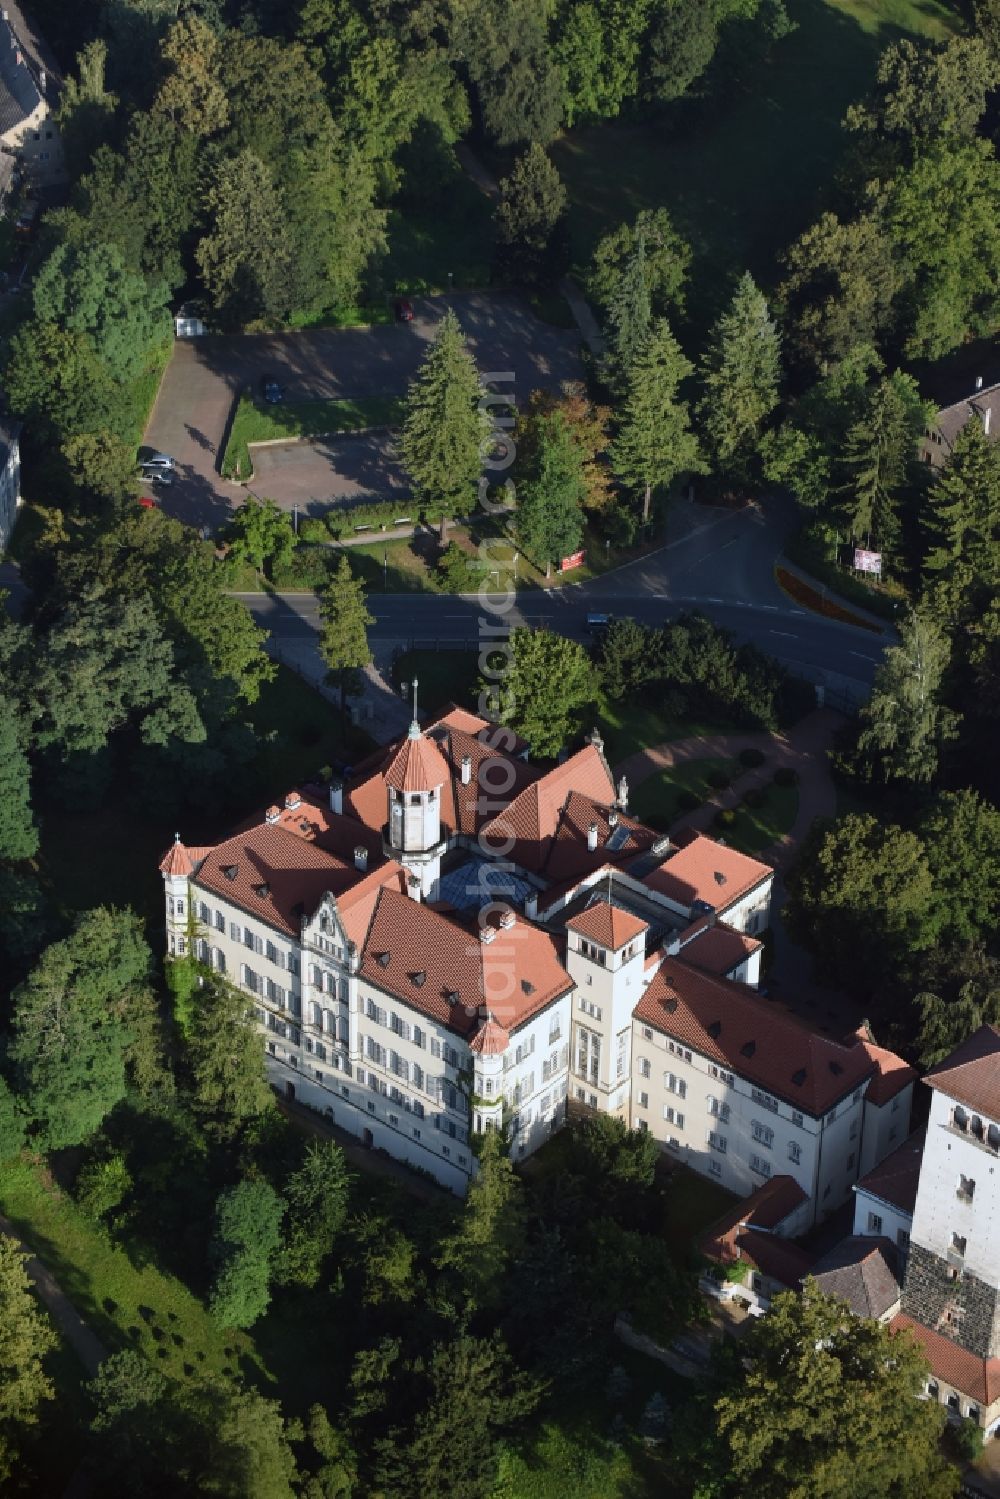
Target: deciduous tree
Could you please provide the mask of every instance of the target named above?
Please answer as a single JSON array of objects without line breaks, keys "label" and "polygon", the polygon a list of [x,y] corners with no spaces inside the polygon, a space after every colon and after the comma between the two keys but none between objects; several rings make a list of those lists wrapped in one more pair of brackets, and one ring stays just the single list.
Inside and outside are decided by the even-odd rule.
[{"label": "deciduous tree", "polygon": [[684,312],[684,286],[689,272],[691,257],[690,247],[675,230],[666,208],[641,209],[633,224],[625,223],[602,237],[595,248],[587,281],[588,292],[603,312],[607,313],[619,282],[640,241],[644,249],[642,267],[652,315],[659,317]]},{"label": "deciduous tree", "polygon": [[948,947],[990,940],[1000,919],[1000,811],[972,789],[940,793],[922,817],[919,827],[934,884],[933,901],[940,941]]},{"label": "deciduous tree", "polygon": [[249,496],[235,512],[230,523],[231,551],[236,558],[248,562],[259,572],[263,572],[272,579],[277,568],[288,564],[296,545],[296,536],[291,518],[286,511],[281,510],[272,499]]},{"label": "deciduous tree", "polygon": [[37,1423],[39,1407],[54,1397],[56,1391],[44,1367],[45,1356],[54,1350],[58,1341],[47,1316],[39,1307],[32,1293],[24,1264],[26,1257],[16,1240],[5,1234],[0,1234],[0,1480],[9,1481],[15,1477],[18,1450],[24,1431]]},{"label": "deciduous tree", "polygon": [[252,152],[245,149],[232,158],[221,157],[213,173],[204,196],[205,221],[210,228],[197,245],[196,261],[218,318],[225,327],[235,330],[254,322],[284,320],[291,308],[292,253],[283,198],[270,169]]},{"label": "deciduous tree", "polygon": [[211,1253],[216,1269],[210,1300],[211,1313],[226,1327],[250,1327],[265,1311],[270,1299],[269,1289],[273,1260],[281,1237],[281,1223],[286,1204],[266,1180],[244,1180],[222,1193],[217,1203]]},{"label": "deciduous tree", "polygon": [[38,850],[38,836],[30,801],[30,768],[21,743],[21,723],[10,697],[0,695],[0,860],[16,862],[32,858]]},{"label": "deciduous tree", "polygon": [[437,1262],[439,1267],[457,1277],[468,1311],[475,1313],[498,1308],[504,1301],[504,1276],[509,1264],[522,1247],[525,1233],[523,1191],[498,1131],[493,1130],[483,1135],[479,1161],[479,1172],[470,1186],[461,1219],[454,1232],[440,1243]]}]

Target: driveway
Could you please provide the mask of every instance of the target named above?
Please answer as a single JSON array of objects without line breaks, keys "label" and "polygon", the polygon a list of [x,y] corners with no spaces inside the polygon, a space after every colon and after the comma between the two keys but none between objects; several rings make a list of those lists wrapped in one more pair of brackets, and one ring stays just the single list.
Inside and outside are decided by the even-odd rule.
[{"label": "driveway", "polygon": [[[523,298],[504,293],[471,293],[415,300],[412,323],[348,329],[316,329],[293,333],[212,337],[176,343],[145,434],[145,444],[172,454],[180,468],[176,484],[159,489],[156,496],[166,512],[195,524],[219,525],[244,498],[244,490],[219,478],[217,465],[233,403],[241,389],[258,389],[263,375],[274,375],[287,389],[287,399],[357,397],[405,392],[447,307],[455,309],[485,380],[510,371],[514,380],[502,385],[523,405],[533,389],[581,378],[578,331],[555,328],[539,321]],[[339,443],[303,448],[306,474],[294,477],[292,460],[282,463],[281,484],[290,495],[283,504],[303,503],[299,495],[319,496],[368,491],[351,474],[359,459],[357,450]],[[382,492],[392,492],[395,479]]]},{"label": "driveway", "polygon": [[306,514],[321,514],[338,502],[357,502],[367,497],[389,498],[398,495],[404,507],[399,513],[404,516],[409,487],[397,459],[395,439],[391,434],[382,431],[338,437],[315,439],[257,447],[253,454],[255,475],[251,487],[254,493],[271,497],[286,510],[295,507]]}]

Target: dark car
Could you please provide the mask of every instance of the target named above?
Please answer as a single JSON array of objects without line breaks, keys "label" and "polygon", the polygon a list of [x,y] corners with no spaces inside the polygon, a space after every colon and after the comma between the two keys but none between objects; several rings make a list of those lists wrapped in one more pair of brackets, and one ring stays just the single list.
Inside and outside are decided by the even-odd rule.
[{"label": "dark car", "polygon": [[412,303],[408,300],[403,298],[398,298],[395,303],[395,314],[397,321],[405,323],[413,320],[414,314]]},{"label": "dark car", "polygon": [[264,400],[269,404],[278,404],[284,399],[284,387],[272,376],[264,376],[262,380],[262,391]]},{"label": "dark car", "polygon": [[610,613],[589,612],[586,617],[586,627],[589,634],[595,637],[601,637],[606,633],[614,619],[614,615]]}]

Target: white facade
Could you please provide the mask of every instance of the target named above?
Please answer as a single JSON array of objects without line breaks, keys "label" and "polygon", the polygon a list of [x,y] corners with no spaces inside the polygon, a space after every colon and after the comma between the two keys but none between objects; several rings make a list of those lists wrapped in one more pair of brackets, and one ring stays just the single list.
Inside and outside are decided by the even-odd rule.
[{"label": "white facade", "polygon": [[958,1104],[939,1088],[934,1088],[912,1226],[912,1240],[941,1259],[995,1288],[1000,1284],[1000,1121],[988,1119]]},{"label": "white facade", "polygon": [[913,1082],[909,1081],[893,1097],[879,1106],[866,1096],[865,1103],[860,1172],[863,1176],[890,1153],[903,1143],[907,1137],[912,1104]]},{"label": "white facade", "polygon": [[913,1215],[879,1197],[874,1193],[859,1186],[856,1190],[853,1233],[858,1236],[888,1238],[903,1254],[907,1251],[912,1230]]},{"label": "white facade", "polygon": [[644,942],[637,937],[615,952],[568,930],[566,966],[577,987],[573,1000],[572,1083],[574,1100],[588,1106],[627,1119],[631,1069],[632,1013],[643,989]]}]

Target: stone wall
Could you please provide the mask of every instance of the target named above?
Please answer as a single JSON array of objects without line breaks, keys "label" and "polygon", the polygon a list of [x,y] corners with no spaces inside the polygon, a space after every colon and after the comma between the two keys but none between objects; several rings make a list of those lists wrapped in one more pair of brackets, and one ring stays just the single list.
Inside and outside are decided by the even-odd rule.
[{"label": "stone wall", "polygon": [[[907,1263],[902,1302],[902,1311],[929,1328],[950,1337],[961,1347],[981,1358],[1000,1356],[1000,1291],[963,1270],[956,1279],[950,1278],[948,1262],[911,1240]],[[951,1308],[961,1312],[958,1324],[949,1324],[944,1317]]]}]

